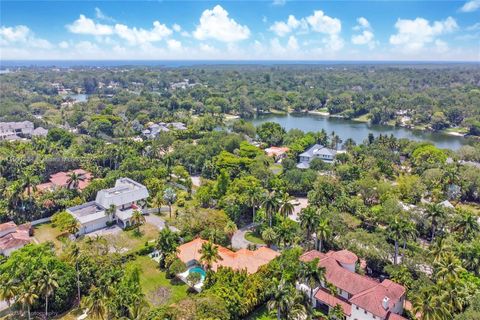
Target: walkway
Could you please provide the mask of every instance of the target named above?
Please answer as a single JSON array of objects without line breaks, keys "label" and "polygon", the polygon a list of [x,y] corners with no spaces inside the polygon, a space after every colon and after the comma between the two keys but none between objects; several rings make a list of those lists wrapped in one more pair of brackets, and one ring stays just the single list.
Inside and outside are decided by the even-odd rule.
[{"label": "walkway", "polygon": [[237,230],[234,234],[231,241],[232,243],[232,248],[237,250],[239,249],[246,248],[250,245],[255,245],[255,244],[245,239],[245,236],[246,232],[253,228],[257,224],[255,223],[250,223],[242,228]]},{"label": "walkway", "polygon": [[300,211],[308,206],[308,199],[305,197],[296,197],[294,201],[295,203],[294,210],[293,214],[289,216],[289,218],[297,222],[299,222],[299,217]]}]

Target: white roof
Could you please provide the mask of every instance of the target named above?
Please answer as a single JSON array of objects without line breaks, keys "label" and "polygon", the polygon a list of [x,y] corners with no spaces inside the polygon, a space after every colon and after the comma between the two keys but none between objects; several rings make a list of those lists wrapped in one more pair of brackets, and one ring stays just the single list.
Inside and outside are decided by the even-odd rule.
[{"label": "white roof", "polygon": [[115,187],[108,189],[100,190],[97,194],[95,201],[99,204],[105,208],[109,208],[111,204],[118,206],[131,203],[140,200],[148,198],[149,194],[147,188],[143,185],[128,178],[121,178],[116,180]]},{"label": "white roof", "polygon": [[125,210],[117,210],[115,214],[117,218],[118,218],[123,221],[125,221],[131,218],[133,214],[134,209],[129,209]]}]

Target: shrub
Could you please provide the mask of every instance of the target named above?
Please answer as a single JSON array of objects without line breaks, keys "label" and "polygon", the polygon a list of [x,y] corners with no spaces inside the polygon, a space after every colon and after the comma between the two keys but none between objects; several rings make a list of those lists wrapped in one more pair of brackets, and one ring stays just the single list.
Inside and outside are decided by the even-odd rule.
[{"label": "shrub", "polygon": [[179,259],[177,258],[171,263],[166,272],[166,277],[170,279],[175,277],[178,274],[185,271],[187,268],[185,264]]}]

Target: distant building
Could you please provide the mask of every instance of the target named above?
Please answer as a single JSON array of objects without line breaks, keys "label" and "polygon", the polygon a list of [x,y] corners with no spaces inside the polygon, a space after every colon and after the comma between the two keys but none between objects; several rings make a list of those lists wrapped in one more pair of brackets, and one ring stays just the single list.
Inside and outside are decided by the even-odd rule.
[{"label": "distant building", "polygon": [[151,123],[146,129],[142,131],[142,135],[147,138],[149,139],[153,139],[157,137],[161,132],[169,132],[171,129],[176,130],[187,130],[187,128],[184,123],[179,122],[167,123],[162,122],[158,123]]},{"label": "distant building", "polygon": [[0,122],[0,140],[15,140],[18,135],[30,136],[34,130],[34,124],[30,121],[23,121],[21,122]]},{"label": "distant building", "polygon": [[[72,207],[65,210],[69,213],[79,222],[81,226],[78,234],[81,235],[106,227],[107,223],[115,221],[121,228],[131,227],[132,223],[131,220],[134,210],[142,210],[149,195],[147,188],[141,184],[128,178],[121,178],[116,180],[115,187],[108,189],[101,190],[97,193],[95,201],[90,202],[77,206]],[[115,210],[112,215],[107,214],[107,210],[113,206]]]},{"label": "distant building", "polygon": [[329,148],[319,144],[315,144],[315,145],[311,147],[304,152],[299,155],[299,162],[297,165],[297,167],[302,169],[309,168],[310,163],[313,159],[317,158],[322,160],[326,162],[334,162],[337,152],[337,150]]},{"label": "distant building", "polygon": [[[93,177],[91,173],[82,169],[77,169],[66,172],[58,172],[50,176],[49,182],[43,183],[36,186],[36,187],[39,192],[46,191],[52,191],[61,188],[67,188],[81,190],[85,189],[90,183]],[[70,174],[74,173],[79,176],[79,181],[76,187],[71,183],[69,186]]]},{"label": "distant building", "polygon": [[[311,261],[317,258],[319,259],[318,266],[326,269],[326,279],[329,284],[335,287],[336,291],[332,292],[325,283],[321,283],[319,287],[314,288],[311,300],[313,307],[327,314],[331,308],[340,305],[345,315],[345,320],[406,320],[402,316],[406,293],[406,289],[402,286],[388,279],[379,282],[372,278],[355,273],[355,268],[358,258],[355,254],[347,250],[335,251],[330,251],[325,254],[315,250],[304,253],[299,259],[303,261]],[[296,287],[310,295],[310,287],[304,283],[299,283]]]},{"label": "distant building", "polygon": [[28,223],[17,226],[13,221],[11,221],[1,224],[0,225],[0,254],[8,256],[14,251],[19,249],[28,244],[32,242],[31,233],[31,224]]},{"label": "distant building", "polygon": [[33,137],[46,137],[48,133],[48,130],[43,128],[44,127],[36,127],[38,128],[34,129],[31,135]]}]

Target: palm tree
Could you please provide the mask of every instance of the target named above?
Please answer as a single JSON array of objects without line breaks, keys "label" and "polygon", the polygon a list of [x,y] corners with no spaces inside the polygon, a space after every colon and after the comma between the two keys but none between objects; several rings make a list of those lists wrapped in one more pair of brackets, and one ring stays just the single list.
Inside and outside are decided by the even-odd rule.
[{"label": "palm tree", "polygon": [[459,278],[461,273],[465,272],[465,269],[461,265],[460,259],[455,256],[452,252],[449,252],[442,255],[442,257],[438,261],[434,263],[435,277],[438,280],[446,281],[448,279],[455,281]]},{"label": "palm tree", "polygon": [[80,181],[84,181],[85,180],[85,176],[80,174],[78,174],[72,171],[73,172],[68,173],[67,176],[67,188],[70,189],[77,189],[79,185]]},{"label": "palm tree", "polygon": [[451,319],[448,305],[446,303],[443,298],[439,293],[437,288],[424,286],[413,295],[411,300],[412,304],[412,308],[413,314],[421,314],[421,320],[444,320]]},{"label": "palm tree", "polygon": [[404,234],[405,234],[404,230],[406,225],[401,219],[399,216],[395,216],[389,223],[387,227],[387,233],[390,239],[394,240],[394,262],[393,260],[394,265],[397,265],[398,260],[399,248],[399,241],[404,238],[405,238]]},{"label": "palm tree", "polygon": [[116,206],[113,204],[111,204],[105,211],[105,212],[110,219],[111,220],[113,219],[116,212]]},{"label": "palm tree", "polygon": [[81,227],[81,225],[78,220],[74,219],[72,219],[71,223],[69,223],[66,227],[66,231],[72,235],[73,235],[76,237]]},{"label": "palm tree", "polygon": [[306,234],[307,243],[309,243],[312,237],[312,235],[316,227],[319,223],[321,219],[321,217],[318,211],[314,208],[310,206],[307,207],[301,210],[301,212],[299,216],[300,222],[300,226],[305,230]]},{"label": "palm tree", "polygon": [[458,213],[460,214],[457,217],[454,229],[462,234],[463,240],[467,240],[472,238],[480,232],[480,225],[477,221],[477,217],[470,210],[466,210],[460,209]]},{"label": "palm tree", "polygon": [[73,242],[72,247],[69,253],[68,257],[73,260],[75,264],[77,283],[77,296],[78,302],[79,304],[81,300],[80,281],[79,259],[80,258],[81,252],[79,247],[77,243]]},{"label": "palm tree", "polygon": [[438,224],[446,218],[447,212],[444,206],[440,204],[432,204],[428,206],[427,211],[427,217],[431,218],[431,238],[432,242],[434,240],[436,231]]},{"label": "palm tree", "polygon": [[299,277],[301,281],[308,285],[310,289],[310,293],[309,298],[311,303],[313,299],[313,290],[317,287],[322,283],[326,283],[326,277],[325,279],[326,272],[325,268],[318,265],[319,259],[317,258],[313,260],[308,262],[301,262],[300,268]]},{"label": "palm tree", "polygon": [[256,221],[255,220],[255,216],[256,208],[262,201],[262,199],[264,195],[263,189],[260,187],[254,187],[252,188],[247,190],[248,197],[248,201],[249,205],[252,209],[252,222]]},{"label": "palm tree", "polygon": [[59,286],[57,281],[58,277],[58,274],[54,271],[52,272],[47,269],[43,270],[41,270],[38,283],[37,286],[38,286],[38,290],[42,293],[45,298],[45,318],[48,319],[48,306],[49,296],[53,294],[55,290]]},{"label": "palm tree", "polygon": [[17,302],[21,304],[24,309],[26,308],[28,313],[28,319],[30,320],[31,318],[30,311],[31,307],[35,302],[38,298],[38,296],[35,292],[37,291],[37,288],[33,285],[25,284],[22,288],[21,292],[19,296]]},{"label": "palm tree", "polygon": [[163,268],[165,267],[165,258],[169,255],[176,252],[180,240],[178,234],[172,231],[167,226],[161,230],[157,241],[156,248],[160,251],[161,255],[159,263],[160,267]]},{"label": "palm tree", "polygon": [[228,237],[230,241],[237,230],[237,228],[236,224],[232,221],[230,221],[232,220],[228,221],[223,230]]},{"label": "palm tree", "polygon": [[295,208],[293,203],[291,202],[295,199],[287,194],[289,193],[284,192],[279,200],[279,213],[286,218],[287,217],[293,214]]},{"label": "palm tree", "polygon": [[321,252],[323,248],[323,242],[327,240],[331,236],[332,232],[332,230],[329,223],[329,219],[325,218],[321,219],[315,230],[316,235],[317,243],[318,244],[317,249]]},{"label": "palm tree", "polygon": [[303,299],[303,295],[299,292],[290,284],[286,282],[282,279],[279,283],[277,280],[270,290],[271,299],[267,302],[267,306],[269,310],[276,310],[277,316],[277,320],[281,320],[283,315],[287,319],[302,319],[306,317],[306,310],[305,306],[301,303]]},{"label": "palm tree", "polygon": [[210,270],[213,264],[219,260],[223,260],[221,256],[219,255],[218,250],[218,246],[217,246],[211,242],[208,241],[203,243],[201,248],[199,252],[201,254],[200,258],[200,262],[204,264],[205,268],[208,270]]},{"label": "palm tree", "polygon": [[85,297],[83,304],[88,308],[88,312],[93,318],[100,319],[104,319],[107,312],[107,307],[105,301],[105,297],[99,288],[92,286],[89,291],[89,295]]},{"label": "palm tree", "polygon": [[264,208],[269,220],[269,226],[272,227],[272,225],[273,215],[276,213],[279,208],[280,203],[278,198],[278,194],[274,191],[270,191],[272,192],[268,192],[262,203],[263,208]]},{"label": "palm tree", "polygon": [[172,211],[172,206],[175,202],[177,197],[175,192],[172,188],[168,188],[164,191],[163,198],[165,200],[169,207],[169,216],[171,219]]},{"label": "palm tree", "polygon": [[345,317],[345,315],[342,308],[338,303],[337,305],[329,310],[328,317],[329,315],[329,320],[333,320],[344,319]]},{"label": "palm tree", "polygon": [[158,192],[157,192],[155,196],[152,198],[151,202],[151,206],[158,209],[158,213],[162,212],[161,211],[161,209],[162,205],[166,202],[165,201],[163,197],[163,195],[160,191]]},{"label": "palm tree", "polygon": [[273,228],[270,227],[263,230],[262,234],[262,239],[264,240],[267,245],[268,248],[270,248],[272,244],[276,241],[277,237],[277,235]]},{"label": "palm tree", "polygon": [[145,223],[146,221],[145,217],[144,216],[140,210],[134,210],[132,214],[132,216],[130,220],[132,225],[134,225],[136,228],[137,232],[139,232],[139,227]]}]

